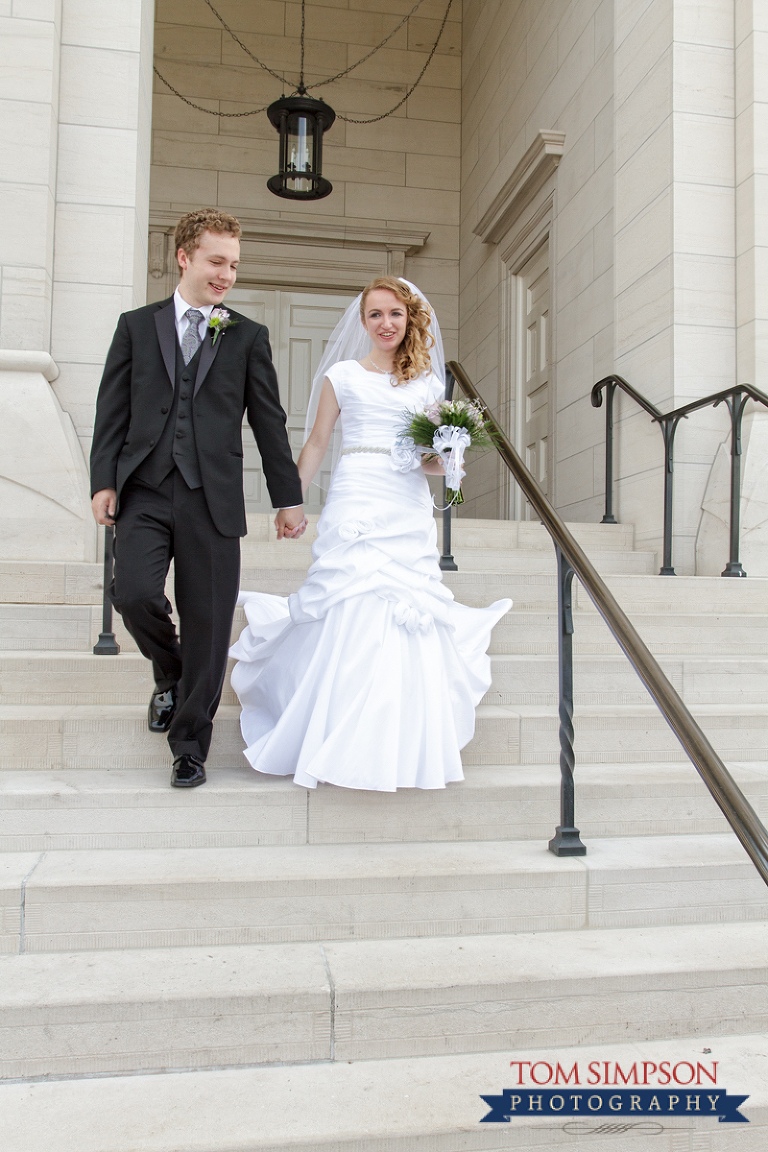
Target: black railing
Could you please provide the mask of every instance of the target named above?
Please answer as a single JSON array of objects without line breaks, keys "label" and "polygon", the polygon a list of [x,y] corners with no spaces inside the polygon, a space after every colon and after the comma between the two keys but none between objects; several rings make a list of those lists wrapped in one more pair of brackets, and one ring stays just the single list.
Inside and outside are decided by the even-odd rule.
[{"label": "black railing", "polygon": [[592,388],[591,399],[593,407],[600,407],[603,402],[603,390],[606,394],[605,512],[602,523],[616,524],[613,512],[613,403],[615,390],[619,388],[628,395],[660,425],[664,444],[663,555],[660,575],[675,575],[672,559],[674,451],[675,435],[679,422],[693,412],[707,407],[725,404],[729,410],[731,425],[730,552],[728,563],[721,574],[725,577],[743,577],[747,575],[739,560],[741,474],[741,432],[744,409],[750,398],[768,407],[768,395],[746,383],[703,398],[664,414],[620,376],[612,374],[597,382]]},{"label": "black railing", "polygon": [[558,563],[559,691],[561,794],[561,821],[548,847],[557,856],[583,855],[586,851],[574,822],[574,774],[573,685],[571,584],[575,573],[686,752],[763,879],[768,885],[768,833],[741,790],[599,574],[540,488],[460,365],[452,360],[448,366],[465,395],[481,404],[493,428],[498,452],[554,542]]},{"label": "black railing", "polygon": [[109,594],[109,590],[113,576],[113,552],[114,528],[110,526],[105,526],[103,581],[102,610],[102,630],[93,651],[94,655],[116,655],[121,652],[113,630],[113,609]]},{"label": "black railing", "polygon": [[[440,569],[444,571],[459,571],[451,550],[451,523],[452,507],[448,503],[446,482],[443,478],[442,487],[443,498],[442,503],[442,553],[439,560]],[[445,397],[446,401],[452,401],[455,382],[453,375],[446,365],[446,376]]]}]

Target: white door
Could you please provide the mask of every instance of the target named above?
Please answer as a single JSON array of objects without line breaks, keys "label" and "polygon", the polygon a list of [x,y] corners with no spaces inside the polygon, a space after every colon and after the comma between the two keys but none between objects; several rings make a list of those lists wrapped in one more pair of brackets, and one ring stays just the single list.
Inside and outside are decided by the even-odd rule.
[{"label": "white door", "polygon": [[[306,411],[314,373],[331,332],[353,297],[288,291],[235,288],[227,296],[233,308],[268,327],[272,352],[280,386],[281,401],[286,412],[288,433],[294,459],[298,458],[303,442]],[[261,460],[250,430],[246,428],[244,435],[244,486],[246,507],[249,512],[271,512],[271,505],[262,472]],[[305,500],[305,510],[318,513],[322,506],[330,477],[330,460],[326,458]]]},{"label": "white door", "polygon": [[[546,242],[527,262],[518,274],[519,291],[518,296],[518,389],[519,439],[527,465],[545,494],[549,494],[550,452],[549,438],[550,428],[550,278],[548,244]],[[526,503],[524,514],[527,518],[531,511]]]}]

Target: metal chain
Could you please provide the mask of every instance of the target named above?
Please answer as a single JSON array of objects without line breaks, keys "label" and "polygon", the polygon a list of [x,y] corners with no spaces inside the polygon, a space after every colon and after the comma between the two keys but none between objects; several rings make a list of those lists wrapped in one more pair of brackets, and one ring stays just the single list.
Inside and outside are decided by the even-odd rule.
[{"label": "metal chain", "polygon": [[272,76],[277,79],[285,86],[288,82],[285,76],[276,72],[257,58],[236,34],[227,24],[213,5],[210,0],[204,0],[214,15],[232,38],[253,61]]},{"label": "metal chain", "polygon": [[195,109],[208,114],[219,117],[235,118],[246,117],[258,114],[267,110],[268,105],[254,110],[236,113],[228,113],[217,111],[213,111],[203,107],[193,102],[178,92],[160,72],[153,64],[153,70],[158,77],[170,90],[174,94],[189,106]]},{"label": "metal chain", "polygon": [[[437,37],[424,65],[415,81],[399,102],[386,112],[378,116],[369,118],[353,118],[337,113],[338,120],[358,124],[370,124],[380,121],[396,112],[409,98],[421,81],[438,48],[454,0],[449,0]],[[267,110],[270,105],[244,112],[234,113],[216,112],[196,104],[176,90],[153,64],[154,72],[170,91],[190,107],[213,116],[231,118],[239,118],[259,114]],[[425,0],[417,0],[416,4],[395,29],[379,44],[353,65],[336,75],[310,86],[314,88],[330,83],[343,77],[371,57],[393,37]],[[254,62],[283,84],[287,84],[286,78],[272,70],[255,56],[228,26],[209,0],[204,1],[232,38]],[[300,88],[304,89],[303,80],[305,13],[305,0],[302,0],[301,63],[301,77]]]},{"label": "metal chain", "polygon": [[301,0],[301,24],[300,47],[300,73],[299,92],[302,96],[306,91],[304,83],[304,69],[305,47],[305,0]]},{"label": "metal chain", "polygon": [[417,2],[411,10],[407,13],[396,27],[378,44],[365,55],[358,60],[352,65],[328,79],[322,80],[312,85],[313,89],[333,82],[347,75],[352,71],[370,58],[386,44],[408,21],[426,0],[417,0]]},{"label": "metal chain", "polygon": [[[335,75],[312,84],[309,88],[313,89],[333,82],[347,75],[356,68],[365,62],[391,40],[423,4],[426,0],[417,0],[412,9],[408,12],[394,29],[378,44],[362,57],[350,66]],[[273,72],[256,57],[228,26],[212,4],[211,0],[204,0],[228,33],[248,56],[274,76],[278,75]],[[303,67],[304,27],[305,23],[304,10],[304,2],[302,2],[302,83],[303,81]],[[287,83],[286,77],[278,77],[285,83]]]},{"label": "metal chain", "polygon": [[348,117],[337,113],[337,119],[354,124],[372,124],[390,116],[404,104],[419,84],[425,73],[437,49],[454,0],[448,0],[448,4],[435,42],[424,65],[415,82],[408,90],[400,101],[388,111],[378,116],[364,119]]}]

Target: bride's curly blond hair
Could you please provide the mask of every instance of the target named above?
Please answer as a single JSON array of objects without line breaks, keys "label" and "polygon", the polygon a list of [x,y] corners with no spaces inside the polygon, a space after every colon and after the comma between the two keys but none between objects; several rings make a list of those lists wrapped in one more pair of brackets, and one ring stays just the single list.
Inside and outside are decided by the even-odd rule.
[{"label": "bride's curly blond hair", "polygon": [[395,354],[394,363],[395,387],[406,383],[431,369],[431,359],[428,351],[434,344],[434,339],[430,331],[430,310],[421,297],[413,293],[406,283],[394,277],[384,276],[377,278],[367,285],[362,294],[360,309],[361,320],[365,322],[365,309],[367,296],[371,291],[384,290],[391,292],[403,303],[407,312],[406,333]]}]

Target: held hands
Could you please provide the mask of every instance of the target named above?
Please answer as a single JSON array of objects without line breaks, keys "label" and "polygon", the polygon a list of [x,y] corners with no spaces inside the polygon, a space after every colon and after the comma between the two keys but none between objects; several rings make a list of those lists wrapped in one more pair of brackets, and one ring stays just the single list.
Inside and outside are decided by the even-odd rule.
[{"label": "held hands", "polygon": [[92,499],[92,511],[97,524],[108,526],[112,526],[115,522],[114,518],[116,509],[116,503],[117,495],[115,490],[111,489],[104,489],[95,493]]},{"label": "held hands", "polygon": [[308,523],[301,506],[293,508],[279,510],[274,521],[277,532],[277,539],[298,539],[304,532]]}]

